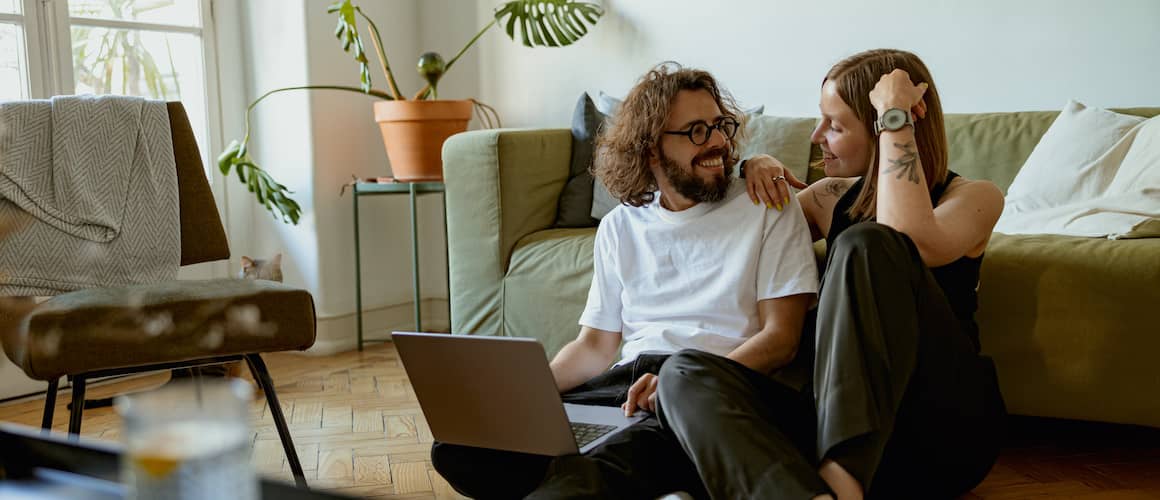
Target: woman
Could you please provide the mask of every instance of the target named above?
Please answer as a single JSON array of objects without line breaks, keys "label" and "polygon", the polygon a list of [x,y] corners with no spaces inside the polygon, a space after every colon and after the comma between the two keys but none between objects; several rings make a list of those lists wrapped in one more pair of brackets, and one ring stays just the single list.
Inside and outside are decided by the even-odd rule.
[{"label": "woman", "polygon": [[[927,68],[915,54],[896,50],[873,50],[854,55],[834,65],[823,81],[820,103],[822,118],[811,139],[822,149],[827,177],[796,194],[815,239],[826,238],[828,249],[814,331],[805,331],[799,361],[806,364],[807,382],[798,394],[738,364],[700,353],[683,353],[672,358],[661,371],[660,398],[664,416],[696,464],[706,486],[714,496],[733,497],[771,494],[849,498],[946,498],[961,495],[983,479],[997,456],[1004,410],[992,362],[979,354],[978,332],[974,317],[980,264],[992,230],[1002,210],[1003,196],[993,183],[965,179],[947,170],[947,142],[938,94]],[[789,199],[788,184],[805,187],[774,159],[766,156],[749,160],[743,167],[753,201],[779,206]],[[715,401],[724,409],[711,422],[693,421],[682,405],[712,405]],[[751,469],[722,470],[727,461],[712,458],[742,452]],[[705,391],[702,376],[729,381],[729,390]],[[814,412],[807,423],[781,416],[811,405]],[[710,436],[702,431],[707,425],[744,438],[732,440]],[[809,352],[811,334],[816,335],[816,352]]]}]

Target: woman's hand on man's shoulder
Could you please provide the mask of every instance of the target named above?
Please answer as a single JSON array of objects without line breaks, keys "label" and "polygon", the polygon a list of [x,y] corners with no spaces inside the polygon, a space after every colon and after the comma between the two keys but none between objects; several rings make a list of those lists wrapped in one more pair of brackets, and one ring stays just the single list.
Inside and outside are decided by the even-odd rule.
[{"label": "woman's hand on man's shoulder", "polygon": [[763,204],[768,208],[776,208],[780,210],[789,203],[790,198],[793,194],[789,187],[800,189],[808,188],[807,184],[797,179],[791,171],[777,159],[769,155],[761,154],[748,159],[744,165],[744,170],[747,190],[749,197],[754,204]]}]

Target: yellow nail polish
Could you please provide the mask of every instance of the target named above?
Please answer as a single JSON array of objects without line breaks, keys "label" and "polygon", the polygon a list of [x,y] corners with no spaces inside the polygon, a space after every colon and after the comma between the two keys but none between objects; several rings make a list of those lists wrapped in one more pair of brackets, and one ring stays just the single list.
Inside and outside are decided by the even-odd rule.
[{"label": "yellow nail polish", "polygon": [[753,200],[753,204],[756,206],[759,205],[759,202],[755,200],[754,202]]},{"label": "yellow nail polish", "polygon": [[780,211],[782,210],[782,206],[779,202],[776,206],[777,210]]},{"label": "yellow nail polish", "polygon": [[773,206],[772,204],[767,202],[766,204],[767,208],[772,208]]},{"label": "yellow nail polish", "polygon": [[784,201],[784,205],[788,206],[790,203],[790,198],[787,196]]}]

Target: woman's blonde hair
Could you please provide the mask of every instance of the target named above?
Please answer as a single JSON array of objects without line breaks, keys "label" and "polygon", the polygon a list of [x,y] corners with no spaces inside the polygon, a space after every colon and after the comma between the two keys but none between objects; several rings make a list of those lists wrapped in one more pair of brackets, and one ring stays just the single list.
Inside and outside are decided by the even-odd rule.
[{"label": "woman's blonde hair", "polygon": [[[633,87],[614,116],[610,118],[600,132],[592,172],[596,179],[606,186],[610,194],[625,205],[640,206],[651,203],[658,185],[648,165],[654,154],[659,154],[660,140],[675,97],[682,90],[706,90],[712,95],[723,115],[738,120],[744,130],[744,118],[730,94],[707,71],[684,68],[674,62],[665,62],[654,67]],[[741,133],[730,139],[730,166],[737,161],[737,141]]]},{"label": "woman's blonde hair", "polygon": [[[873,135],[876,112],[869,99],[869,94],[882,76],[896,69],[901,69],[907,72],[913,83],[927,83],[928,87],[922,98],[926,105],[926,115],[915,123],[915,143],[926,181],[928,190],[944,182],[947,175],[948,148],[943,115],[937,89],[925,64],[913,53],[891,49],[878,49],[858,53],[843,60],[832,67],[822,82],[834,81],[837,92],[844,102],[850,106],[869,134]],[[866,220],[876,216],[877,180],[880,160],[876,137],[872,140],[871,163],[864,177],[863,188],[847,213],[855,220]]]}]

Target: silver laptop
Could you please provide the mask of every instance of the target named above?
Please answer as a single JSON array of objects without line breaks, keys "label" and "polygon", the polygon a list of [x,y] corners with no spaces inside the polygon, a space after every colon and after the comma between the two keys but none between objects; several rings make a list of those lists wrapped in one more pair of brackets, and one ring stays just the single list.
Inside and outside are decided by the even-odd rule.
[{"label": "silver laptop", "polygon": [[439,442],[552,456],[557,456],[587,452],[616,432],[644,418],[642,413],[626,418],[620,408],[569,404],[562,403],[542,345],[534,339],[401,332],[394,332],[393,341],[434,438]]}]

